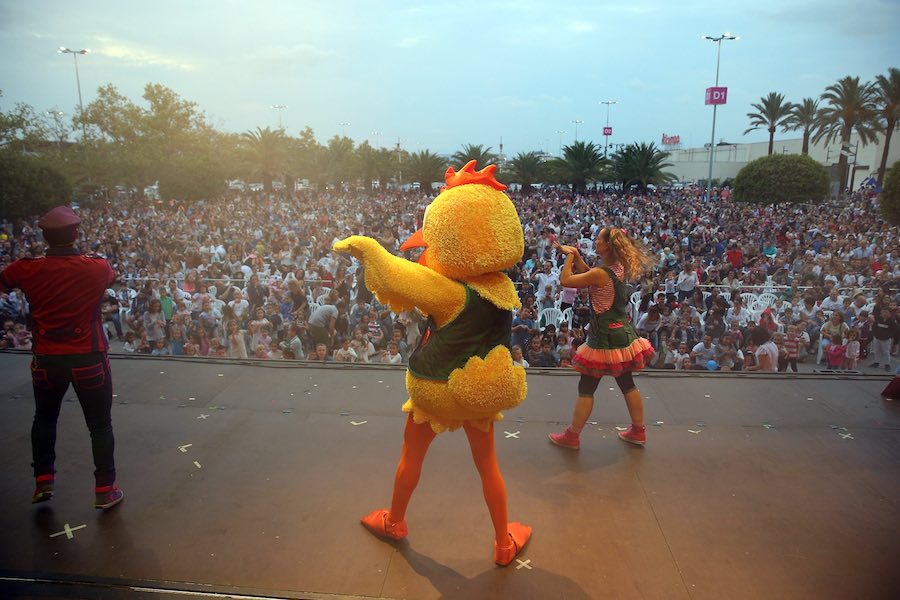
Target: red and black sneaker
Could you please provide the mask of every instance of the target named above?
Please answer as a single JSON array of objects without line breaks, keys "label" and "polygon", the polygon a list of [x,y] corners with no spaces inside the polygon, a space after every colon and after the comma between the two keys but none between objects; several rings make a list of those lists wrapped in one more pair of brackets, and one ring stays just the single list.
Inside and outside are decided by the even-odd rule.
[{"label": "red and black sneaker", "polygon": [[121,502],[124,498],[124,492],[114,484],[106,486],[99,486],[95,488],[95,508],[100,509],[108,509]]},{"label": "red and black sneaker", "polygon": [[38,503],[47,501],[53,498],[54,492],[55,475],[50,474],[36,476],[36,487],[32,497],[32,503]]}]

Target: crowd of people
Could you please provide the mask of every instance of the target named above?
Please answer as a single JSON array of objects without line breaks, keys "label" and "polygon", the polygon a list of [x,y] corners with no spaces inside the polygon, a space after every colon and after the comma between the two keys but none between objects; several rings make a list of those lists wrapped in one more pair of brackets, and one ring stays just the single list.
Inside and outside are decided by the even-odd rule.
[{"label": "crowd of people", "polygon": [[[598,232],[605,226],[623,228],[657,257],[656,266],[632,285],[631,317],[638,334],[649,339],[656,353],[652,367],[680,369],[755,370],[758,347],[774,348],[773,359],[779,370],[797,370],[798,361],[819,362],[836,369],[855,369],[863,363],[890,371],[900,332],[897,322],[897,278],[900,273],[899,231],[881,220],[875,194],[857,193],[844,202],[814,206],[757,206],[715,197],[707,203],[696,188],[642,194],[550,191],[511,194],[524,228],[526,255],[509,274],[519,291],[523,306],[514,317],[512,329],[513,360],[527,367],[567,367],[586,336],[591,313],[588,291],[560,286],[559,273],[565,258],[553,242],[577,246],[592,265],[599,260],[591,251]],[[162,355],[402,364],[418,343],[425,318],[415,310],[395,314],[366,289],[364,271],[353,258],[332,252],[332,243],[351,234],[369,235],[393,252],[421,226],[424,210],[433,197],[419,193],[379,192],[375,194],[330,191],[293,197],[253,194],[192,203],[136,201],[81,208],[81,251],[105,255],[118,277],[104,299],[102,314],[115,351]],[[1,225],[0,269],[17,258],[42,255],[45,248],[35,217]],[[0,296],[1,348],[31,348],[27,299],[15,290]]]}]

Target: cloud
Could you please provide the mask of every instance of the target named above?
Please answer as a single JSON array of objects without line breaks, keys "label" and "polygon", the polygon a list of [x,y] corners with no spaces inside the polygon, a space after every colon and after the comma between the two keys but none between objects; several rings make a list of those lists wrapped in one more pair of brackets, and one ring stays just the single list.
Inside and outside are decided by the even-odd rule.
[{"label": "cloud", "polygon": [[394,46],[400,48],[409,48],[417,46],[421,44],[424,38],[421,36],[413,36],[404,38],[394,43]]},{"label": "cloud", "polygon": [[589,33],[595,30],[595,26],[593,23],[582,21],[568,21],[565,25],[567,30],[573,33]]},{"label": "cloud", "polygon": [[168,56],[154,51],[131,44],[124,43],[105,36],[95,36],[94,39],[98,45],[91,49],[92,53],[141,66],[164,66],[186,71],[195,71],[196,66],[172,56]]}]

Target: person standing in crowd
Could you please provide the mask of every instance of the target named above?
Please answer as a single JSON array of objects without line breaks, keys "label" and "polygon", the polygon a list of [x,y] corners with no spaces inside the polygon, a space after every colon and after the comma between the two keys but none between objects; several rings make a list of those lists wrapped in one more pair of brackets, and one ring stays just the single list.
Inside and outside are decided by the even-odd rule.
[{"label": "person standing in crowd", "polygon": [[115,279],[114,271],[103,257],[81,255],[74,245],[79,235],[80,218],[69,206],[59,206],[45,213],[38,222],[49,248],[46,257],[19,259],[0,272],[0,289],[21,288],[28,299],[34,324],[34,344],[31,370],[36,409],[31,432],[34,476],[37,484],[32,497],[33,504],[50,500],[54,494],[56,467],[56,430],[63,397],[71,383],[80,402],[92,441],[95,482],[94,507],[106,510],[122,501],[124,494],[116,484],[114,453],[115,444],[111,418],[112,394],[112,378],[107,356],[108,344],[103,328],[100,306],[107,289]]},{"label": "person standing in crowd", "polygon": [[898,331],[898,325],[889,306],[883,305],[881,309],[875,314],[871,330],[871,334],[873,338],[873,348],[874,362],[870,367],[877,368],[882,365],[885,371],[891,371],[891,351],[893,340]]},{"label": "person standing in crowd", "polygon": [[777,372],[778,358],[778,348],[771,339],[771,335],[764,327],[756,327],[750,334],[748,342],[748,347],[756,357],[755,364],[745,367],[746,371]]},{"label": "person standing in crowd", "polygon": [[580,449],[580,434],[593,409],[594,395],[603,375],[613,376],[624,396],[632,423],[628,430],[618,434],[622,440],[644,446],[646,438],[642,397],[633,380],[632,374],[651,362],[655,351],[648,340],[638,336],[627,316],[629,299],[625,279],[634,279],[653,266],[655,260],[621,229],[605,227],[597,235],[596,250],[605,266],[590,268],[581,257],[577,247],[556,245],[557,249],[567,256],[560,278],[562,285],[579,288],[590,287],[591,309],[591,322],[587,342],[579,346],[573,359],[573,366],[581,375],[572,422],[562,434],[550,434],[550,441],[559,446],[575,450]]},{"label": "person standing in crowd", "polygon": [[693,264],[689,262],[685,262],[682,270],[677,279],[678,297],[679,302],[691,297],[697,285],[699,285],[699,279]]},{"label": "person standing in crowd", "polygon": [[337,320],[340,313],[339,307],[329,304],[323,304],[314,310],[311,314],[308,321],[309,329],[316,344],[325,344],[326,348],[330,348],[333,344]]}]

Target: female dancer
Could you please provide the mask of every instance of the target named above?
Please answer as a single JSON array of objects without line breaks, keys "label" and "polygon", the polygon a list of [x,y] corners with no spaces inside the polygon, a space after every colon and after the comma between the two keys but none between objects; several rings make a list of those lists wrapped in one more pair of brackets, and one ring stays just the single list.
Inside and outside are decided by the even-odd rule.
[{"label": "female dancer", "polygon": [[654,351],[649,341],[638,336],[628,319],[626,312],[629,300],[625,280],[637,278],[654,264],[655,259],[647,254],[639,243],[629,237],[623,229],[607,228],[601,229],[596,242],[596,250],[604,266],[589,268],[581,257],[577,247],[556,244],[557,249],[567,256],[560,278],[561,285],[579,288],[589,287],[591,310],[590,329],[586,343],[579,346],[573,360],[573,366],[581,375],[578,387],[578,396],[571,425],[562,434],[549,434],[550,441],[559,446],[576,450],[580,447],[580,433],[593,410],[594,394],[603,375],[613,376],[624,396],[632,422],[629,429],[618,434],[622,440],[643,446],[646,440],[642,398],[633,381],[632,374],[651,362]]}]

